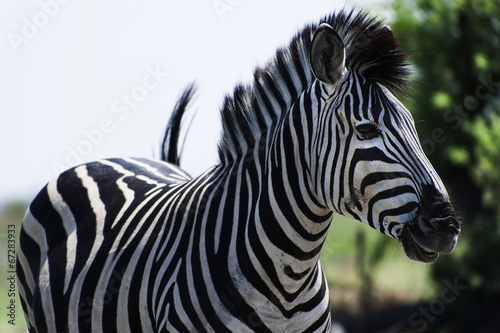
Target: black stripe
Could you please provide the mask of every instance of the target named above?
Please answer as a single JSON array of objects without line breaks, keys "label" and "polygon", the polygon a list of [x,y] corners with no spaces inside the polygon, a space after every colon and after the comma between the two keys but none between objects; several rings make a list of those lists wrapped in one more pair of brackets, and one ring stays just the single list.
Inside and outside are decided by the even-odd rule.
[{"label": "black stripe", "polygon": [[361,182],[360,187],[360,191],[363,196],[367,187],[375,184],[381,181],[402,178],[412,179],[411,175],[405,172],[373,172],[364,176],[363,180]]}]

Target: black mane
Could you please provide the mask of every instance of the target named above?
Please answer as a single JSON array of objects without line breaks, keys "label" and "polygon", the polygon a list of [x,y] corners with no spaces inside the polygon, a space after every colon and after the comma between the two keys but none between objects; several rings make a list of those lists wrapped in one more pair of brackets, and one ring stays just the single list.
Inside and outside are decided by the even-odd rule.
[{"label": "black mane", "polygon": [[[254,81],[250,86],[236,86],[232,96],[226,97],[221,113],[223,132],[219,148],[219,155],[222,164],[229,164],[241,158],[257,144],[266,138],[267,133],[272,133],[272,128],[278,123],[280,118],[298,97],[314,80],[309,62],[310,45],[315,32],[319,24],[307,26],[293,38],[288,48],[278,50],[273,60],[263,68],[258,68],[254,74]],[[410,73],[407,60],[408,55],[398,49],[391,30],[380,21],[369,17],[365,13],[340,11],[325,18],[318,23],[325,22],[332,26],[343,41],[346,51],[346,66],[365,78],[380,83],[395,92],[406,96],[410,84],[406,80]]]}]

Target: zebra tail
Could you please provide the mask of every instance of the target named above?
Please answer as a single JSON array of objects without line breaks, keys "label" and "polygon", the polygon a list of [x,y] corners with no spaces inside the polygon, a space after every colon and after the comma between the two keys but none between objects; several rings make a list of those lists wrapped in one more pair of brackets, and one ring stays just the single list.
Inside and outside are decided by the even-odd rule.
[{"label": "zebra tail", "polygon": [[191,100],[195,91],[194,83],[190,83],[186,88],[177,102],[167,125],[162,143],[161,152],[161,160],[180,166],[180,154],[182,151],[182,146],[180,153],[178,150],[179,137],[180,133],[182,119],[187,107]]}]

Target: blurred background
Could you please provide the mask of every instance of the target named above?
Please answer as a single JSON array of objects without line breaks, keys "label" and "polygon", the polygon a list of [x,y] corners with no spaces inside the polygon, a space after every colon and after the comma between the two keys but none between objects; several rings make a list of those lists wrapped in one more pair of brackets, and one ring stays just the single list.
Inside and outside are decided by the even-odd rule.
[{"label": "blurred background", "polygon": [[[161,136],[176,99],[188,83],[196,80],[198,92],[186,126],[190,124],[181,164],[191,175],[197,175],[217,162],[216,150],[220,129],[218,111],[223,97],[239,82],[249,82],[255,67],[263,64],[303,26],[343,7],[362,9],[390,24],[402,48],[412,53],[413,91],[406,105],[412,111],[424,150],[444,181],[463,224],[463,231],[455,251],[429,265],[408,260],[400,244],[357,222],[336,216],[328,235],[321,258],[330,286],[333,316],[341,332],[500,332],[500,4],[498,0],[334,1],[280,2],[239,0],[112,1],[101,3],[53,0],[0,3],[1,40],[0,55],[0,147],[3,158],[0,167],[0,264],[3,274],[0,279],[0,332],[26,332],[20,301],[9,296],[8,225],[15,225],[15,236],[19,234],[20,223],[29,202],[48,180],[64,169],[95,159],[121,156],[158,157]],[[15,325],[9,324],[8,308],[12,298],[17,302]]]}]

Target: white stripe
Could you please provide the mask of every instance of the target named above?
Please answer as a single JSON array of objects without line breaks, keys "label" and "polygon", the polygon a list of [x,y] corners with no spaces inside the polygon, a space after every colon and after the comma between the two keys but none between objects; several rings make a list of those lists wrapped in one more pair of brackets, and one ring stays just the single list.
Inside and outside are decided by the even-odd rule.
[{"label": "white stripe", "polygon": [[123,175],[123,176],[119,178],[116,182],[117,187],[121,190],[125,199],[125,202],[116,217],[111,227],[114,228],[117,222],[121,220],[124,214],[131,205],[135,197],[135,192],[129,188],[127,184],[124,180],[127,177],[134,177],[135,175],[134,173],[126,169],[120,165],[111,161],[107,160],[100,160],[99,162],[102,164],[107,165],[113,168],[117,172]]},{"label": "white stripe", "polygon": [[[137,282],[140,277],[134,277],[134,273],[136,269],[137,264],[146,244],[151,237],[153,229],[154,229],[159,221],[159,219],[165,208],[162,208],[144,234],[134,252],[128,264],[120,282],[120,287],[118,295],[117,322],[117,327],[121,328],[125,332],[129,331],[129,325],[120,326],[128,316],[128,300],[132,279],[135,278]],[[162,197],[155,199],[155,202],[148,212],[146,212],[131,236],[124,248],[128,248],[129,244],[136,236],[139,229],[152,214],[158,205],[163,202],[164,198],[170,194],[165,192]],[[150,320],[147,311],[147,303],[140,294],[139,310],[141,317],[141,323],[145,331],[153,331]],[[141,285],[141,292],[143,289],[147,296],[147,287],[148,283],[143,278],[142,282],[145,286]],[[148,267],[145,267],[146,272]],[[152,198],[154,197],[152,196],[148,200]]]},{"label": "white stripe", "polygon": [[[31,213],[28,213],[23,222],[23,228],[27,235],[33,239],[39,246],[40,250],[40,273],[38,277],[38,287],[40,291],[42,307],[47,328],[49,332],[56,332],[55,320],[55,316],[50,285],[50,275],[47,255],[48,249],[48,245],[46,241],[46,234],[44,229],[40,223],[35,219]],[[34,323],[34,318],[29,321]]]},{"label": "white stripe", "polygon": [[76,226],[76,222],[72,213],[68,205],[64,201],[57,189],[57,179],[50,181],[47,185],[47,190],[50,201],[53,207],[56,208],[57,212],[61,217],[66,234],[66,238],[71,237],[72,242],[66,240],[66,261],[64,285],[64,294],[66,294],[68,289],[69,283],[70,282],[76,259],[76,241],[75,236]]}]

